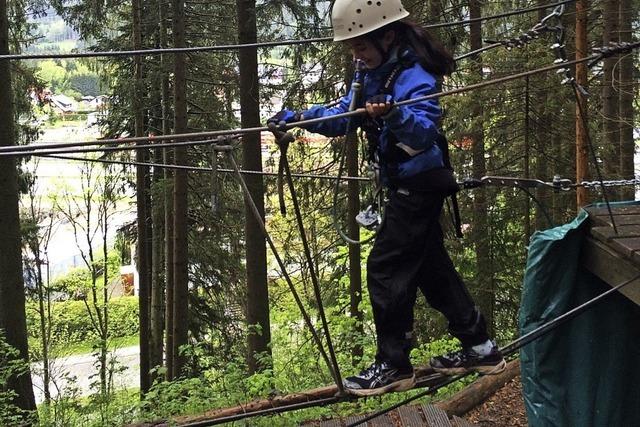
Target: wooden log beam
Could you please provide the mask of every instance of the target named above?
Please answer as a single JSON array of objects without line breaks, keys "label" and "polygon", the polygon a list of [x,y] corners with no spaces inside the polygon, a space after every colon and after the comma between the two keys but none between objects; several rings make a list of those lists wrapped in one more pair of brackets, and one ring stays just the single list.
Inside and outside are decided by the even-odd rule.
[{"label": "wooden log beam", "polygon": [[[254,400],[243,404],[231,407],[214,409],[200,414],[184,416],[174,417],[169,420],[159,420],[128,425],[127,427],[160,427],[172,425],[180,425],[193,423],[210,421],[242,414],[249,414],[269,409],[305,403],[335,397],[338,392],[337,385],[331,385],[296,393],[276,396],[271,398]],[[429,366],[415,367],[417,383],[417,387],[427,387],[442,381],[442,376],[436,375],[434,370]],[[345,401],[359,398],[356,396],[347,396],[340,398]]]},{"label": "wooden log beam", "polygon": [[[636,277],[640,274],[640,252],[636,251],[630,252],[626,258],[620,254],[618,246],[611,244],[606,244],[591,237],[586,237],[582,247],[581,258],[582,265],[588,270],[610,285],[614,286]],[[620,289],[620,292],[636,304],[640,305],[640,279]]]},{"label": "wooden log beam", "polygon": [[462,416],[483,402],[492,395],[509,381],[520,374],[520,367],[519,358],[508,363],[506,369],[501,374],[483,376],[464,389],[454,395],[450,398],[444,401],[436,403],[435,406],[445,411],[449,417],[458,416]]}]

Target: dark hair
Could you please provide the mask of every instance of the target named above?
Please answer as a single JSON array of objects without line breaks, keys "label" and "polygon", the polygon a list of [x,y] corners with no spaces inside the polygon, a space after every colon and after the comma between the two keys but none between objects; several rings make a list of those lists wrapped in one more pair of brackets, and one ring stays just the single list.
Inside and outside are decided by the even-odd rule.
[{"label": "dark hair", "polygon": [[368,36],[373,39],[380,40],[386,32],[393,30],[396,34],[396,45],[411,47],[418,57],[422,67],[429,72],[438,76],[443,76],[453,73],[456,69],[456,63],[453,57],[444,46],[425,29],[409,19],[404,19],[389,24],[372,32]]}]

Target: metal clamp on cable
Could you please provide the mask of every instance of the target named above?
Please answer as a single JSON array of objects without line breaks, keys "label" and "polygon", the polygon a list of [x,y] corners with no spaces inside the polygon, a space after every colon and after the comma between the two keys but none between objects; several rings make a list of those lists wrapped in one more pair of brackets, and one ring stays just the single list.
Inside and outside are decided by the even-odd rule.
[{"label": "metal clamp on cable", "polygon": [[[559,5],[549,14],[527,31],[516,37],[502,40],[483,40],[487,43],[503,45],[509,51],[515,48],[522,48],[536,39],[544,32],[556,32],[556,39],[564,39],[564,30],[560,18],[564,12],[564,5]],[[550,25],[551,21],[555,21]]]},{"label": "metal clamp on cable", "polygon": [[463,179],[462,183],[459,183],[463,189],[472,189],[481,187],[484,183],[481,180],[469,177]]},{"label": "metal clamp on cable", "polygon": [[210,154],[211,156],[211,171],[212,169],[211,178],[211,203],[212,211],[213,215],[217,215],[219,211],[219,203],[220,203],[218,183],[218,159],[217,152],[212,145]]},{"label": "metal clamp on cable", "polygon": [[554,175],[551,185],[553,187],[554,191],[558,192],[562,190],[566,191],[570,190],[573,183],[568,179],[563,179],[558,175]]},{"label": "metal clamp on cable", "polygon": [[620,42],[609,42],[609,45],[595,48],[594,47],[593,51],[599,54],[597,58],[592,61],[588,62],[588,67],[591,68],[605,58],[621,54],[626,54],[631,52],[638,47],[638,43]]},{"label": "metal clamp on cable", "polygon": [[497,186],[517,187],[524,188],[537,188],[545,186],[549,186],[549,184],[545,182],[538,179],[516,178],[512,177],[494,176],[486,176],[480,179],[485,184]]}]

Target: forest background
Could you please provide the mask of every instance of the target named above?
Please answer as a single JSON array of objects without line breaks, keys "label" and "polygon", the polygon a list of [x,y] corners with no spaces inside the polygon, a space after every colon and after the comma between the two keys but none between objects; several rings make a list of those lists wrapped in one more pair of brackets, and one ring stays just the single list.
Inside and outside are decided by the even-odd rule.
[{"label": "forest background", "polygon": [[[233,174],[228,156],[201,146],[81,154],[80,179],[72,186],[61,186],[45,194],[38,190],[40,169],[50,159],[0,157],[1,219],[0,329],[0,425],[114,425],[198,412],[254,399],[319,387],[333,380],[295,301]],[[79,118],[56,112],[36,95],[50,90],[77,99],[104,94],[106,100],[95,119],[100,138],[115,138],[257,127],[282,106],[298,110],[339,98],[348,90],[353,70],[349,54],[340,44],[321,42],[205,52],[89,58],[0,61],[0,80],[10,83],[0,96],[0,137],[3,145],[42,143],[42,129]],[[572,67],[568,73],[545,73],[440,99],[445,111],[443,130],[449,140],[452,162],[459,179],[492,175],[553,180],[554,176],[576,179],[576,143],[589,135],[589,179],[633,179],[638,69],[636,52],[610,57],[590,69]],[[330,36],[330,1],[133,1],[0,0],[0,53],[68,51],[62,43],[44,44],[35,21],[53,9],[83,42],[78,49],[101,51],[219,45]],[[245,173],[245,180],[314,326],[319,327],[323,307],[339,365],[346,374],[370,364],[375,352],[374,330],[364,277],[369,243],[348,246],[339,236],[334,221],[354,239],[370,237],[369,231],[359,231],[352,218],[371,201],[371,184],[352,180],[336,186],[333,179],[301,177],[294,181],[314,267],[307,264],[289,193],[285,199],[287,215],[280,213],[275,176]],[[517,336],[517,315],[528,241],[533,232],[569,221],[583,202],[602,200],[600,189],[589,188],[578,203],[575,191],[484,186],[458,193],[465,237],[456,239],[446,215],[447,247],[500,345]],[[637,41],[639,2],[635,0],[567,2],[557,24],[563,25],[567,59],[612,42]],[[445,91],[552,64],[557,58],[557,31],[545,32],[522,48],[499,47],[458,61],[458,71],[444,81]],[[297,138],[287,152],[293,171],[311,175],[337,175],[345,143],[348,175],[368,175],[362,134],[330,139],[295,130]],[[457,56],[527,32],[554,9],[548,9],[430,29]],[[447,23],[541,5],[546,1],[428,1],[404,2],[415,20],[423,24]],[[447,334],[444,319],[420,299],[416,312],[414,362],[417,366],[457,345]],[[280,153],[269,134],[250,133],[233,142],[237,159],[245,170],[274,172]],[[82,266],[54,277],[48,273],[51,231],[61,222],[71,227]],[[76,379],[54,368],[58,356],[90,349],[94,363],[89,396],[81,395]],[[374,400],[304,410],[278,416],[279,425],[331,415],[359,412],[401,399],[393,395]],[[114,349],[131,344],[140,346],[139,389],[120,385],[114,380],[119,372],[133,368],[123,363]],[[587,129],[579,116],[571,84],[562,84],[567,75],[575,76],[591,95],[585,98]],[[136,264],[136,296],[116,296],[114,289],[125,289],[121,265]],[[608,200],[633,200],[634,186],[609,187]],[[42,376],[43,402],[36,407],[31,374]],[[149,163],[182,165],[186,168],[149,167]],[[318,282],[322,305],[315,300],[314,274]],[[123,222],[121,212],[130,210],[135,216]],[[258,419],[255,424],[273,424],[273,419]],[[464,384],[444,388],[445,396]]]}]

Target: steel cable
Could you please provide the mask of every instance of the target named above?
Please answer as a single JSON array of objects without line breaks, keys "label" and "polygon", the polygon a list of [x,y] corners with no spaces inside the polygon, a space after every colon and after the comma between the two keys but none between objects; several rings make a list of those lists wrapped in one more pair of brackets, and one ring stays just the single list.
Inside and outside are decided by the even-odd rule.
[{"label": "steel cable", "polygon": [[[171,53],[180,53],[203,52],[236,50],[246,48],[276,47],[282,45],[286,45],[309,44],[321,42],[328,42],[332,41],[332,37],[320,37],[318,38],[265,42],[245,44],[237,44],[210,46],[175,48],[163,48],[117,51],[105,51],[79,52],[62,54],[58,53],[32,54],[10,54],[0,55],[0,60],[57,59],[81,58],[94,57],[114,57],[123,56],[156,55]],[[499,14],[476,18],[435,24],[427,24],[423,26],[428,29],[434,29],[462,25],[466,25],[474,22],[492,20],[536,11],[556,6],[575,2],[575,0],[567,0],[559,2],[547,4],[524,9],[517,9],[512,11]]]},{"label": "steel cable", "polygon": [[[179,134],[174,134],[145,137],[112,138],[94,141],[87,141],[68,143],[45,143],[6,147],[0,147],[0,156],[27,156],[39,153],[50,154],[73,153],[76,151],[63,149],[91,145],[112,145],[148,141],[163,141],[173,139],[202,138],[208,137],[212,138],[224,136],[236,136],[256,132],[269,131],[266,126],[259,127]],[[593,54],[592,56],[539,68],[498,78],[483,82],[402,101],[397,102],[395,106],[409,105],[431,99],[463,93],[541,73],[564,68],[573,65],[600,58],[602,54]],[[351,112],[347,112],[331,116],[304,120],[283,126],[278,130],[287,130],[295,127],[366,114],[366,109],[359,108]],[[167,143],[156,143],[153,148],[164,148]],[[640,42],[636,42],[632,48],[636,49],[640,46]],[[200,140],[197,144],[203,144]]]}]

